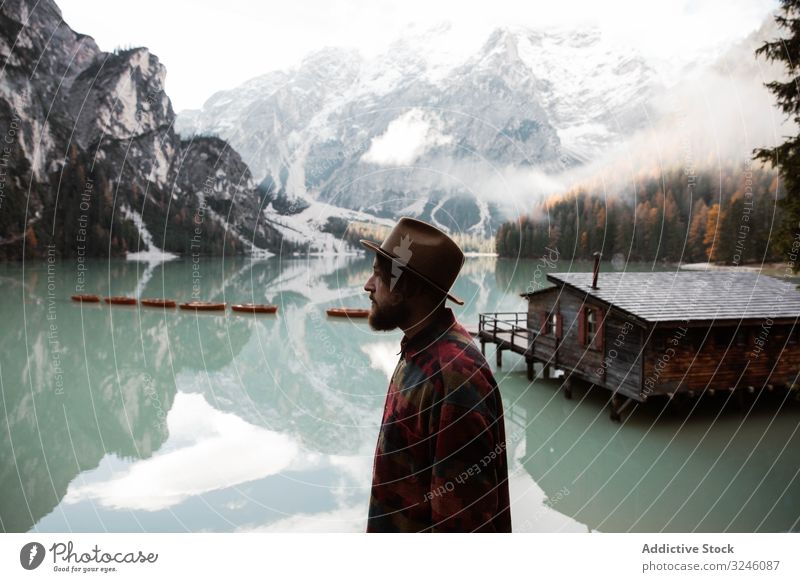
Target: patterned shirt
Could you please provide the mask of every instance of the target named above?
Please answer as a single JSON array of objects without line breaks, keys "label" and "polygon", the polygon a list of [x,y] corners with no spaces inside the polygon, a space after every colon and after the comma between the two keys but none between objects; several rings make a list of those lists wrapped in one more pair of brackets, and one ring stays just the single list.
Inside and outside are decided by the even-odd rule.
[{"label": "patterned shirt", "polygon": [[503,410],[499,389],[486,361],[469,334],[455,319],[450,309],[445,309],[442,315],[410,339],[404,337],[401,342],[401,357],[393,374],[388,391],[375,455],[367,532],[511,532],[507,462]]}]

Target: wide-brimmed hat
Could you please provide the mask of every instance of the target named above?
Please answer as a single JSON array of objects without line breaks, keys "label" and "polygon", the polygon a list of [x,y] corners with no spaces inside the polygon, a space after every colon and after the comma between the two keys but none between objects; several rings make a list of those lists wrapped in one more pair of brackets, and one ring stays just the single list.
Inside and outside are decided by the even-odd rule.
[{"label": "wide-brimmed hat", "polygon": [[374,251],[391,260],[393,264],[412,273],[444,294],[449,299],[460,305],[465,303],[449,292],[465,260],[464,255],[457,243],[441,230],[421,220],[404,217],[395,226],[380,246],[374,242],[361,239],[360,243],[366,248]]}]

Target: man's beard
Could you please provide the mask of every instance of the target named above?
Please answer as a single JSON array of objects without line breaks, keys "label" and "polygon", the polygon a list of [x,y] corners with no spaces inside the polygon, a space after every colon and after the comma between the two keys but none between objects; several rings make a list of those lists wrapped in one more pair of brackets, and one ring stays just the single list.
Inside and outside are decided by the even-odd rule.
[{"label": "man's beard", "polygon": [[369,315],[368,322],[371,328],[376,331],[390,331],[395,329],[408,320],[410,313],[409,307],[407,301],[403,301],[397,304],[380,306],[376,303],[372,303],[372,308]]}]

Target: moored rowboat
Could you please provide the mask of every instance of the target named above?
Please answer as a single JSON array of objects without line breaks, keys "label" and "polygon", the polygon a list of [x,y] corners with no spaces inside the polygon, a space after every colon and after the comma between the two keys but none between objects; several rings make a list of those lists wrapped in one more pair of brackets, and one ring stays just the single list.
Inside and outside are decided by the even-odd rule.
[{"label": "moored rowboat", "polygon": [[267,304],[241,303],[243,304],[233,304],[230,308],[234,311],[252,313],[276,313],[278,309],[278,305]]},{"label": "moored rowboat", "polygon": [[150,307],[171,308],[176,307],[176,301],[170,299],[158,298],[146,298],[140,300],[140,304],[144,306]]},{"label": "moored rowboat", "polygon": [[111,296],[106,298],[105,296],[104,301],[109,304],[124,305],[134,305],[138,302],[134,297],[120,296]]},{"label": "moored rowboat", "polygon": [[364,318],[369,316],[370,311],[369,309],[351,308],[341,307],[339,308],[331,308],[326,310],[327,316],[337,317],[360,318]]},{"label": "moored rowboat", "polygon": [[225,309],[226,303],[224,302],[191,301],[191,302],[183,303],[179,304],[180,309],[184,310],[207,311],[220,311]]},{"label": "moored rowboat", "polygon": [[100,302],[100,297],[97,295],[89,295],[83,294],[85,295],[72,295],[71,298],[74,301],[80,302],[95,303]]}]

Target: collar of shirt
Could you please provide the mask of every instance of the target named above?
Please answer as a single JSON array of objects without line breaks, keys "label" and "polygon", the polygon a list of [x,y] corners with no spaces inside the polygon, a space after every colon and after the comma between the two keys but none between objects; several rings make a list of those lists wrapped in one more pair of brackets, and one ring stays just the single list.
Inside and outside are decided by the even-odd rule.
[{"label": "collar of shirt", "polygon": [[405,334],[401,341],[401,349],[398,355],[402,355],[406,359],[413,357],[420,352],[426,349],[448,331],[455,323],[455,318],[450,308],[445,308],[440,316],[428,322],[426,326],[410,339]]}]

